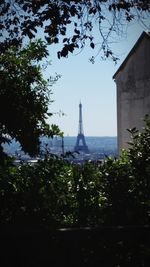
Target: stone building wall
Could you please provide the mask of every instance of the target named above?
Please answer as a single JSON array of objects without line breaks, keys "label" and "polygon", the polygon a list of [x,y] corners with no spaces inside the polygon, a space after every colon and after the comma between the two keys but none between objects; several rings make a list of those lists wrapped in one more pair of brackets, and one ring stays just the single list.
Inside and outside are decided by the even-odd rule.
[{"label": "stone building wall", "polygon": [[146,114],[150,114],[150,37],[145,34],[143,38],[131,54],[124,65],[118,72],[115,77],[115,81],[117,86],[117,107],[118,141],[118,146],[119,152],[123,148],[129,147],[127,143],[130,139],[130,135],[126,129],[135,127],[141,131],[144,124],[143,119]]}]

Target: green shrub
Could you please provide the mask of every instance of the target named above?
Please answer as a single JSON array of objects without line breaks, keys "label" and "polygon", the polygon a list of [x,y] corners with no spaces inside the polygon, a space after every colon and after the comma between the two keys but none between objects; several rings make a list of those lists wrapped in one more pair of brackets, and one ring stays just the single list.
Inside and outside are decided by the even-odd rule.
[{"label": "green shrub", "polygon": [[121,157],[117,159],[107,158],[103,163],[99,163],[89,161],[82,165],[78,164],[74,164],[53,155],[46,155],[44,160],[38,161],[35,165],[25,164],[14,166],[13,161],[8,158],[3,166],[0,167],[0,219],[1,224],[9,223],[18,225],[39,225],[51,228],[83,226],[118,225],[149,224],[150,208],[150,122],[148,116],[145,120],[146,124],[144,131],[140,133],[135,129],[129,130],[131,134],[131,139],[130,148],[122,153]]}]

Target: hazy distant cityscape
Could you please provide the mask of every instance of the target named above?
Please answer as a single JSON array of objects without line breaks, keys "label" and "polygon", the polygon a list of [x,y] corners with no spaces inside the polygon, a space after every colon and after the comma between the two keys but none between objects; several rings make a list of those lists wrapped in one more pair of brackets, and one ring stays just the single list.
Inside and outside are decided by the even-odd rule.
[{"label": "hazy distant cityscape", "polygon": [[[77,137],[69,136],[68,136],[63,138],[63,139],[59,137],[55,137],[52,139],[45,137],[41,138],[41,154],[45,153],[46,152],[58,155],[62,155],[64,153],[69,152],[73,152],[74,157],[70,157],[71,160],[75,161],[90,160],[88,159],[95,160],[102,159],[106,156],[117,156],[117,138],[115,137],[97,137],[87,136],[86,139],[86,143],[88,147],[89,151],[89,153],[82,153],[84,152],[75,153],[74,149],[76,142]],[[10,145],[6,144],[4,146],[4,150],[9,154],[16,157],[17,158],[25,159],[29,159],[29,156],[25,154],[21,150],[19,143],[13,140],[12,141]]]}]

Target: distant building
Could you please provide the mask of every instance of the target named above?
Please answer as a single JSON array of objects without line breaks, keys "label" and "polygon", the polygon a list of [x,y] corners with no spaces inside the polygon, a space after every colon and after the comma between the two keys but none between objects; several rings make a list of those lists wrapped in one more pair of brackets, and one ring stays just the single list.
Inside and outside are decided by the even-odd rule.
[{"label": "distant building", "polygon": [[112,78],[115,79],[117,90],[117,117],[118,139],[118,147],[119,151],[124,148],[128,147],[127,143],[130,139],[130,135],[126,129],[135,127],[139,130],[141,130],[144,123],[143,119],[146,114],[150,114],[150,33],[143,32],[131,50],[128,55]]}]

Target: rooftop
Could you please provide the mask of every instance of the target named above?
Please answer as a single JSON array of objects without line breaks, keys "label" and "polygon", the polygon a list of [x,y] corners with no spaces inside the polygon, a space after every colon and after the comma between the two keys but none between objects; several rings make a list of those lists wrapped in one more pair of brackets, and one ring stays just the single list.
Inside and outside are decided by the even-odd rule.
[{"label": "rooftop", "polygon": [[118,69],[113,76],[113,79],[115,79],[116,75],[123,69],[131,55],[133,54],[141,42],[144,38],[148,38],[150,41],[150,32],[147,32],[143,31],[143,32],[140,36],[139,38],[133,47],[130,51],[129,53]]}]

